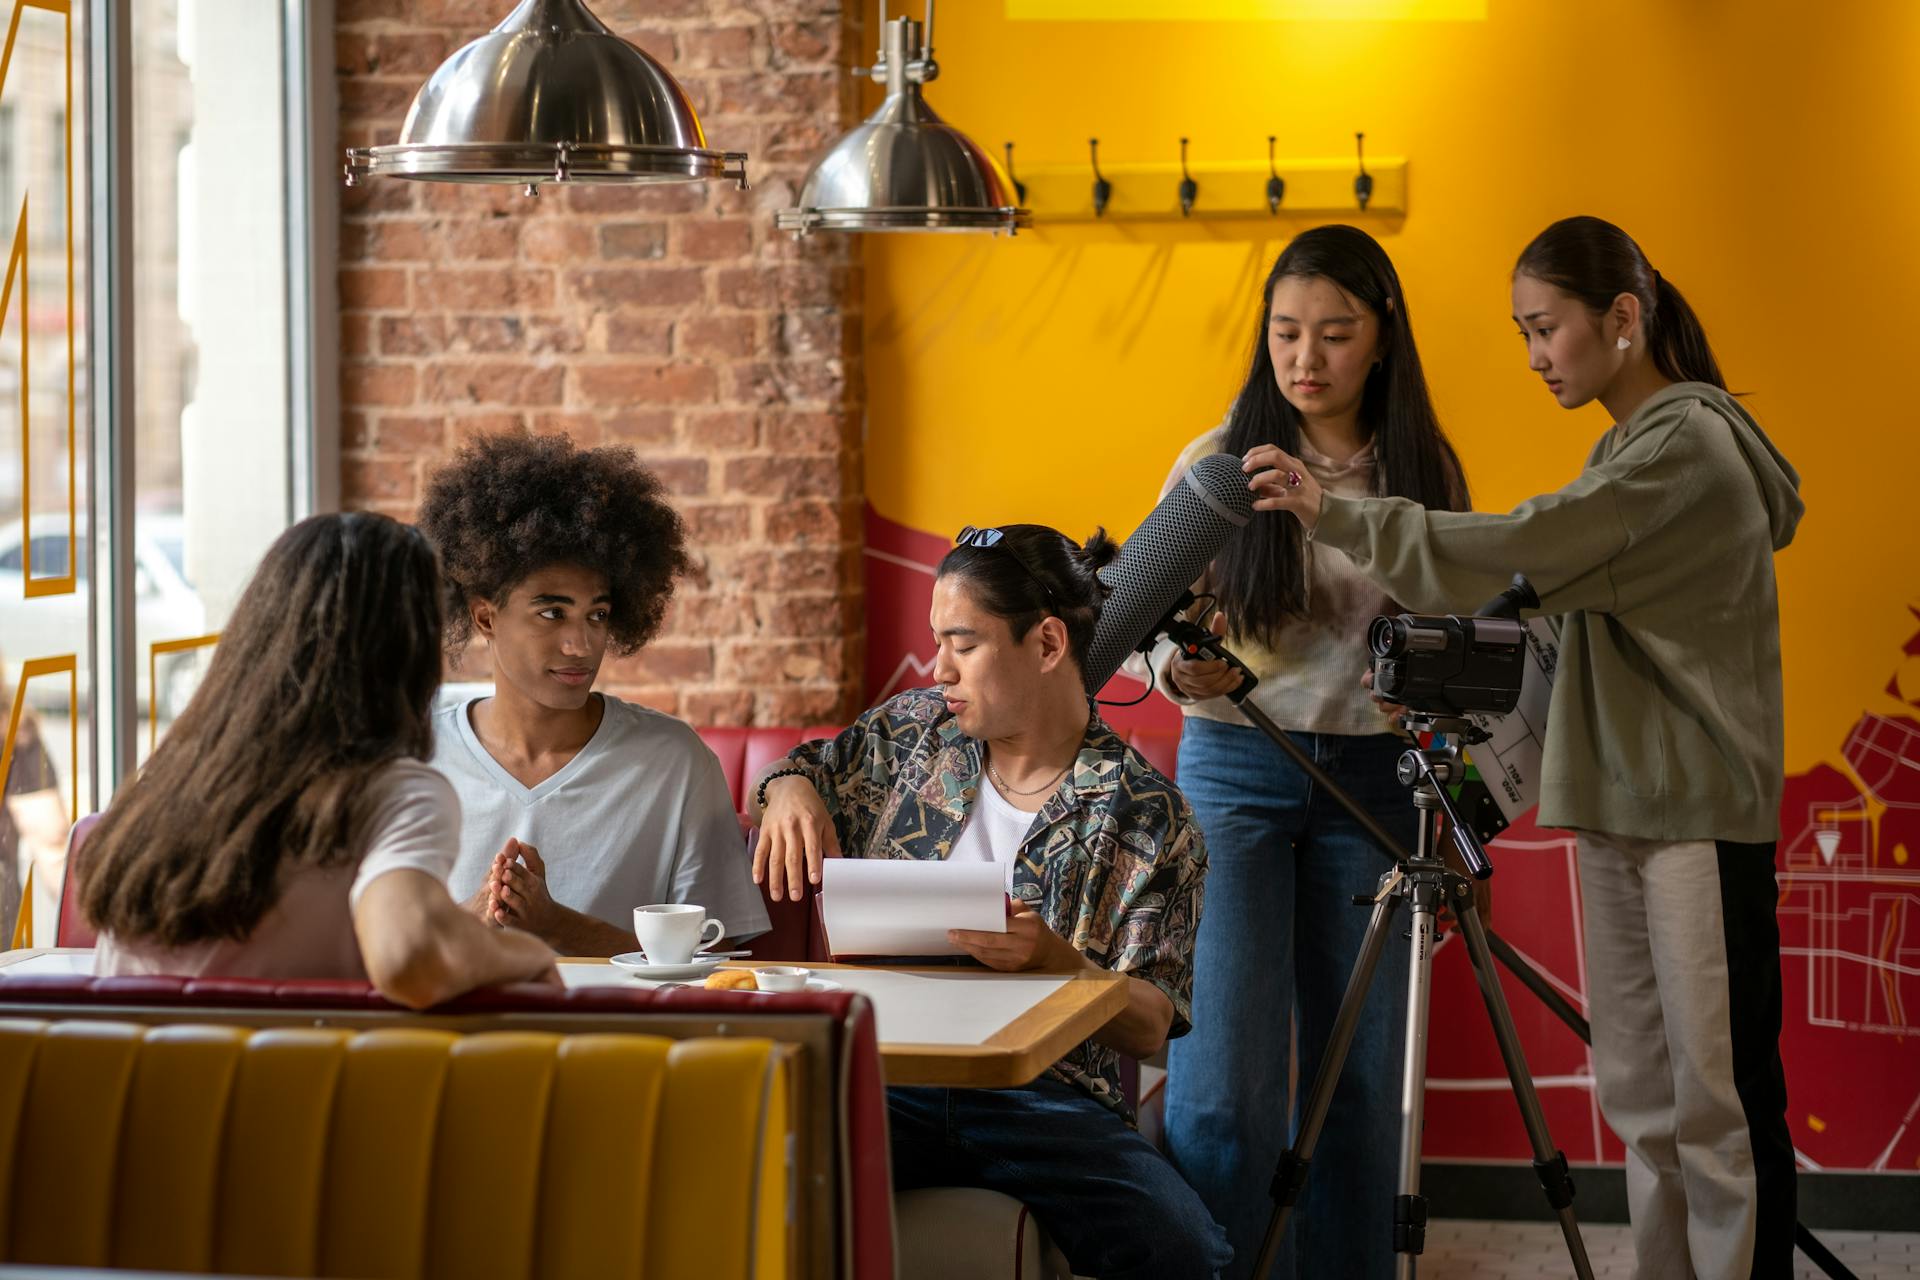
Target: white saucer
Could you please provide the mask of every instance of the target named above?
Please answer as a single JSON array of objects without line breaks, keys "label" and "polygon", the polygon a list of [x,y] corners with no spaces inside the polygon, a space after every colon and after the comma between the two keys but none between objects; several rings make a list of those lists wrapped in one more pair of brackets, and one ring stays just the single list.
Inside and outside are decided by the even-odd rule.
[{"label": "white saucer", "polygon": [[[809,979],[804,989],[807,992],[819,993],[843,990],[842,984],[823,978],[814,977]],[[761,990],[756,993],[769,995],[778,994],[798,994],[798,992],[776,992],[768,990]]]},{"label": "white saucer", "polygon": [[635,976],[650,979],[679,979],[705,976],[719,964],[724,957],[696,955],[691,962],[684,964],[655,964],[648,961],[644,953],[636,951],[610,957],[610,963],[632,972]]}]

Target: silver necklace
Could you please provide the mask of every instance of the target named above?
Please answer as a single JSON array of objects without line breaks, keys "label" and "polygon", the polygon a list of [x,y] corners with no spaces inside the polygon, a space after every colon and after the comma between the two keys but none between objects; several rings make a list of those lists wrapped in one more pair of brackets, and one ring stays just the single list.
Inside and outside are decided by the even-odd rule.
[{"label": "silver necklace", "polygon": [[1033,790],[1025,791],[1012,788],[999,773],[988,757],[986,764],[988,771],[996,785],[1005,793],[1010,795],[1027,796],[1037,795],[1050,791],[1056,787],[1072,764],[1071,760],[1046,783]]}]

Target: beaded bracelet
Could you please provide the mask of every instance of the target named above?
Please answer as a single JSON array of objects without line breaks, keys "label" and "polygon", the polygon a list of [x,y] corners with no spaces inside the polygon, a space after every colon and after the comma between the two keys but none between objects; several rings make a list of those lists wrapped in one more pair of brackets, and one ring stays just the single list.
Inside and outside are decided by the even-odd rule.
[{"label": "beaded bracelet", "polygon": [[773,771],[763,778],[756,789],[756,806],[763,811],[766,805],[766,789],[771,782],[782,777],[791,776],[812,777],[807,769],[796,767],[788,767]]}]

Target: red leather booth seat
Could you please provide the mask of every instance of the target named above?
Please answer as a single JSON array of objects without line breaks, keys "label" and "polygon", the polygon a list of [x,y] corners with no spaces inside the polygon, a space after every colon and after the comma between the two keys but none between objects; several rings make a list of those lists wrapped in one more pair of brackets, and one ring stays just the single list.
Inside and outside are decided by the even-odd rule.
[{"label": "red leather booth seat", "polygon": [[720,760],[737,812],[747,812],[753,781],[761,771],[802,742],[836,736],[843,726],[819,725],[811,727],[705,727],[697,730],[701,738]]},{"label": "red leather booth seat", "polygon": [[[698,730],[702,739],[718,756],[737,812],[742,814],[744,828],[752,784],[761,771],[802,742],[837,735],[838,726],[821,725],[805,728],[781,727],[711,727]],[[801,901],[768,901],[771,930],[754,940],[756,959],[817,960],[826,958],[815,922],[810,885]],[[1179,730],[1154,728],[1119,731],[1146,759],[1170,778],[1175,776]],[[94,933],[78,910],[70,875],[63,887],[57,944],[64,947],[94,946]],[[76,823],[70,838],[68,867],[98,816],[90,815]]]},{"label": "red leather booth seat", "polygon": [[70,832],[66,863],[67,873],[63,879],[55,942],[57,946],[88,948],[95,946],[96,934],[81,912],[76,893],[72,872],[74,858],[100,817],[97,813],[80,817]]},{"label": "red leather booth seat", "polygon": [[895,1273],[884,1086],[872,1007],[865,997],[851,992],[779,995],[685,988],[597,987],[562,989],[525,983],[478,991],[419,1014],[393,1004],[362,982],[134,977],[99,978],[44,975],[0,978],[0,1017],[173,1022],[186,1015],[196,1021],[305,1025],[426,1025],[455,1030],[512,1028],[570,1033],[615,1029],[674,1036],[719,1034],[801,1041],[826,1029],[825,1061],[816,1067],[833,1093],[832,1115],[819,1118],[834,1148],[828,1152],[834,1201],[830,1274],[852,1280],[890,1280]]}]

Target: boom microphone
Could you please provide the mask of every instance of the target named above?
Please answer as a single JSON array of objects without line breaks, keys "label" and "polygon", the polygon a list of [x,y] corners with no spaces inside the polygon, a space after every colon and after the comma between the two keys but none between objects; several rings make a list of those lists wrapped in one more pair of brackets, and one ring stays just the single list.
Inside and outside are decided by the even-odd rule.
[{"label": "boom microphone", "polygon": [[1168,614],[1199,579],[1232,534],[1247,523],[1252,513],[1252,496],[1239,456],[1217,452],[1194,463],[1122,546],[1115,560],[1098,575],[1111,591],[1103,607],[1083,672],[1086,690],[1097,694],[1131,653],[1150,640]]}]

